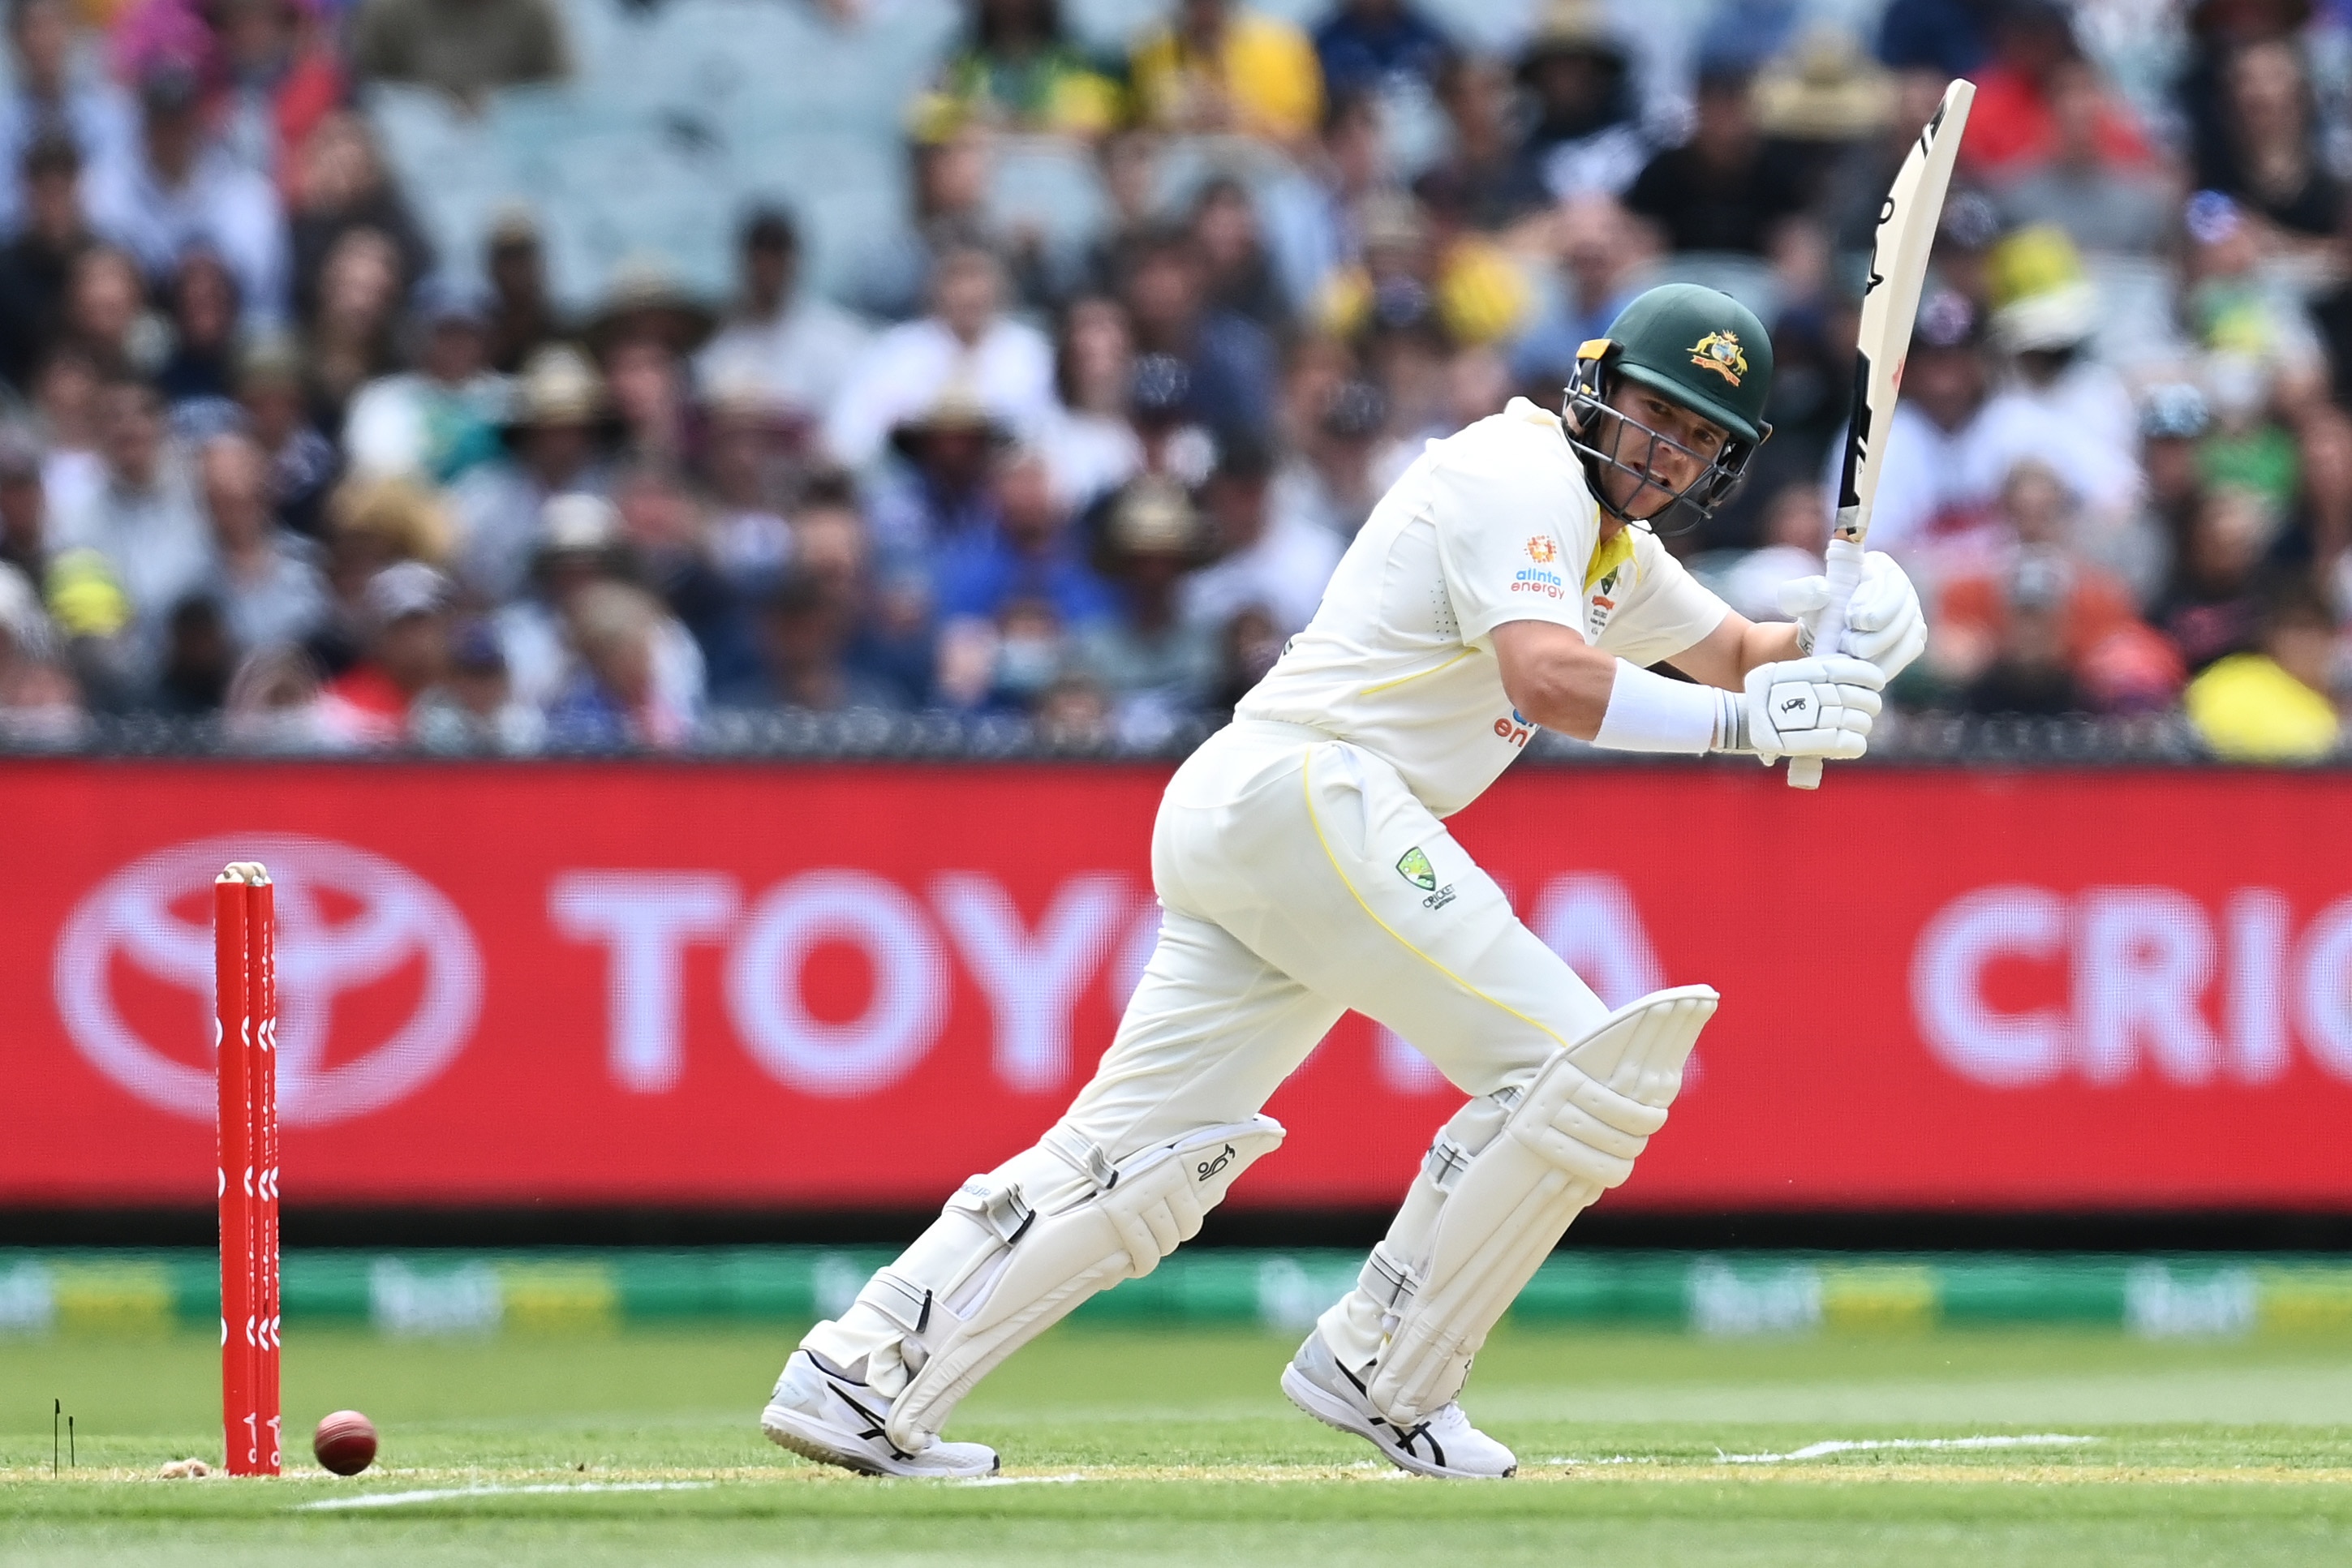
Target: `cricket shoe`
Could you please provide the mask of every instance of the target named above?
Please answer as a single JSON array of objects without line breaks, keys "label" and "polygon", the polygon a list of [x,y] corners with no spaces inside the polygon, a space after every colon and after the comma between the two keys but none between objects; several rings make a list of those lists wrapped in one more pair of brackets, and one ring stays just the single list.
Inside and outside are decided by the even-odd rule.
[{"label": "cricket shoe", "polygon": [[865,1383],[838,1371],[803,1348],[793,1354],[761,1416],[761,1429],[772,1442],[813,1460],[874,1476],[966,1479],[992,1475],[999,1468],[998,1455],[982,1444],[937,1440],[913,1454],[895,1447],[884,1430],[892,1402]]},{"label": "cricket shoe", "polygon": [[1365,1382],[1339,1364],[1318,1331],[1310,1333],[1281,1376],[1281,1389],[1296,1406],[1328,1426],[1366,1438],[1391,1463],[1411,1473],[1450,1479],[1506,1479],[1516,1474],[1516,1458],[1510,1450],[1475,1428],[1457,1403],[1450,1403],[1412,1426],[1401,1427],[1379,1414],[1368,1399]]}]

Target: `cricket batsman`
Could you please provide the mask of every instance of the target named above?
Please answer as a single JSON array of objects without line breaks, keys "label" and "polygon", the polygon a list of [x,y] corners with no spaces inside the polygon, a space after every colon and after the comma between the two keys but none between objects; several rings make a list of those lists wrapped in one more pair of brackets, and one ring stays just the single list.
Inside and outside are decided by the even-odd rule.
[{"label": "cricket batsman", "polygon": [[1292,1402],[1411,1472],[1454,1479],[1512,1476],[1514,1454],[1472,1425],[1457,1402],[1474,1354],[1576,1215],[1628,1177],[1678,1090],[1684,1062],[1717,999],[1704,985],[1662,990],[1613,1011],[1525,925],[1443,824],[1487,789],[1543,726],[1621,751],[1849,759],[1864,755],[1885,683],[1925,646],[1918,597],[1893,561],[1873,554],[1847,613],[1843,656],[1811,656],[1827,580],[1798,580],[1780,597],[1796,623],[1751,624],[1689,576],[1656,536],[1696,524],[1728,496],[1763,440],[1773,353],[1760,321],[1728,296],[1689,284],[1647,291],[1582,350],[1560,415],[1522,400],[1426,449],[1384,497],[1346,553],[1310,625],[1168,786],[1154,828],[1150,863],[1164,922],[1156,949],[1094,1078],[1036,1145],[962,1184],[932,1226],[792,1354],[761,1419],[771,1439],[811,1458],[876,1475],[957,1478],[994,1472],[992,1449],[939,1437],[959,1402],[988,1372],[1097,1291],[1156,1268],[1285,1132],[1259,1109],[1348,1009],[1412,1041],[1468,1099],[1436,1134],[1395,1218],[1347,1296],[1325,1312],[1280,1377]]}]

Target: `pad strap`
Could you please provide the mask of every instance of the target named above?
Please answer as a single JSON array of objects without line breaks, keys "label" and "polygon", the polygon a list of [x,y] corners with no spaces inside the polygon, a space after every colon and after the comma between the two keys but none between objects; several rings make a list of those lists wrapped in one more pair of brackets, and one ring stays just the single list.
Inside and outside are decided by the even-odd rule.
[{"label": "pad strap", "polygon": [[982,1175],[970,1177],[948,1201],[944,1207],[971,1216],[1008,1246],[1017,1240],[1035,1218],[1035,1211],[1025,1199],[1018,1184]]},{"label": "pad strap", "polygon": [[1117,1185],[1120,1173],[1101,1147],[1064,1124],[1057,1124],[1039,1139],[1039,1145],[1053,1154],[1091,1182],[1097,1193],[1108,1192]]}]

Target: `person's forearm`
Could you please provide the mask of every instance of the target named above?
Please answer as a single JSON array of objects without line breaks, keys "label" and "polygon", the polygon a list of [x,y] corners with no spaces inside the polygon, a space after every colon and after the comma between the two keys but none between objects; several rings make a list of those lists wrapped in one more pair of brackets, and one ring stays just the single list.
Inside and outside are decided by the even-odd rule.
[{"label": "person's forearm", "polygon": [[1517,679],[1507,684],[1512,703],[1521,716],[1538,726],[1588,741],[1594,739],[1607,711],[1619,660],[1581,642],[1564,642],[1514,672]]},{"label": "person's forearm", "polygon": [[1794,622],[1751,622],[1742,630],[1736,678],[1724,684],[1728,689],[1738,689],[1748,672],[1763,664],[1790,661],[1803,656],[1799,643],[1798,628]]}]

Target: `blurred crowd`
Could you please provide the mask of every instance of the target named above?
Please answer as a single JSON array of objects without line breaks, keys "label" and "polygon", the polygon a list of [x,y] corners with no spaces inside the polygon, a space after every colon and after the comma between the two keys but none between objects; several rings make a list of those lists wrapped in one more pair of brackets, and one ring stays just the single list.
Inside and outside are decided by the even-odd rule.
[{"label": "blurred crowd", "polygon": [[[1307,621],[1352,532],[1421,445],[1525,393],[1556,408],[1576,350],[1642,287],[1675,277],[1723,286],[1766,317],[1779,357],[1769,441],[1738,502],[1673,548],[1740,611],[1768,619],[1779,581],[1816,569],[1842,450],[1863,269],[1881,196],[1948,78],[1980,87],[1892,429],[1873,536],[1922,586],[1935,641],[1895,694],[1905,708],[1983,714],[2179,714],[2221,756],[2310,759],[2337,750],[2352,687],[2352,47],[2347,1],[1891,0],[1867,37],[1817,24],[1791,0],[1725,0],[1671,70],[1605,5],[1551,0],[1507,57],[1478,53],[1404,0],[1339,0],[1309,28],[1229,0],[1179,0],[1118,58],[1080,47],[1050,0],[968,0],[963,36],[906,118],[907,224],[870,241],[842,298],[806,287],[802,219],[781,205],[740,214],[733,298],[694,298],[656,256],[620,268],[592,308],[567,312],[549,287],[541,215],[519,198],[472,255],[438,255],[382,160],[365,111],[374,82],[422,83],[467,105],[569,70],[562,11],[528,0],[11,0],[0,159],[0,738],[68,745],[100,715],[215,716],[234,745],[296,750],[686,747],[724,709],[1021,714],[1053,742],[1149,746],[1227,711]],[[1077,243],[1006,208],[1003,163],[1044,152],[1091,172],[1100,211]]]}]

